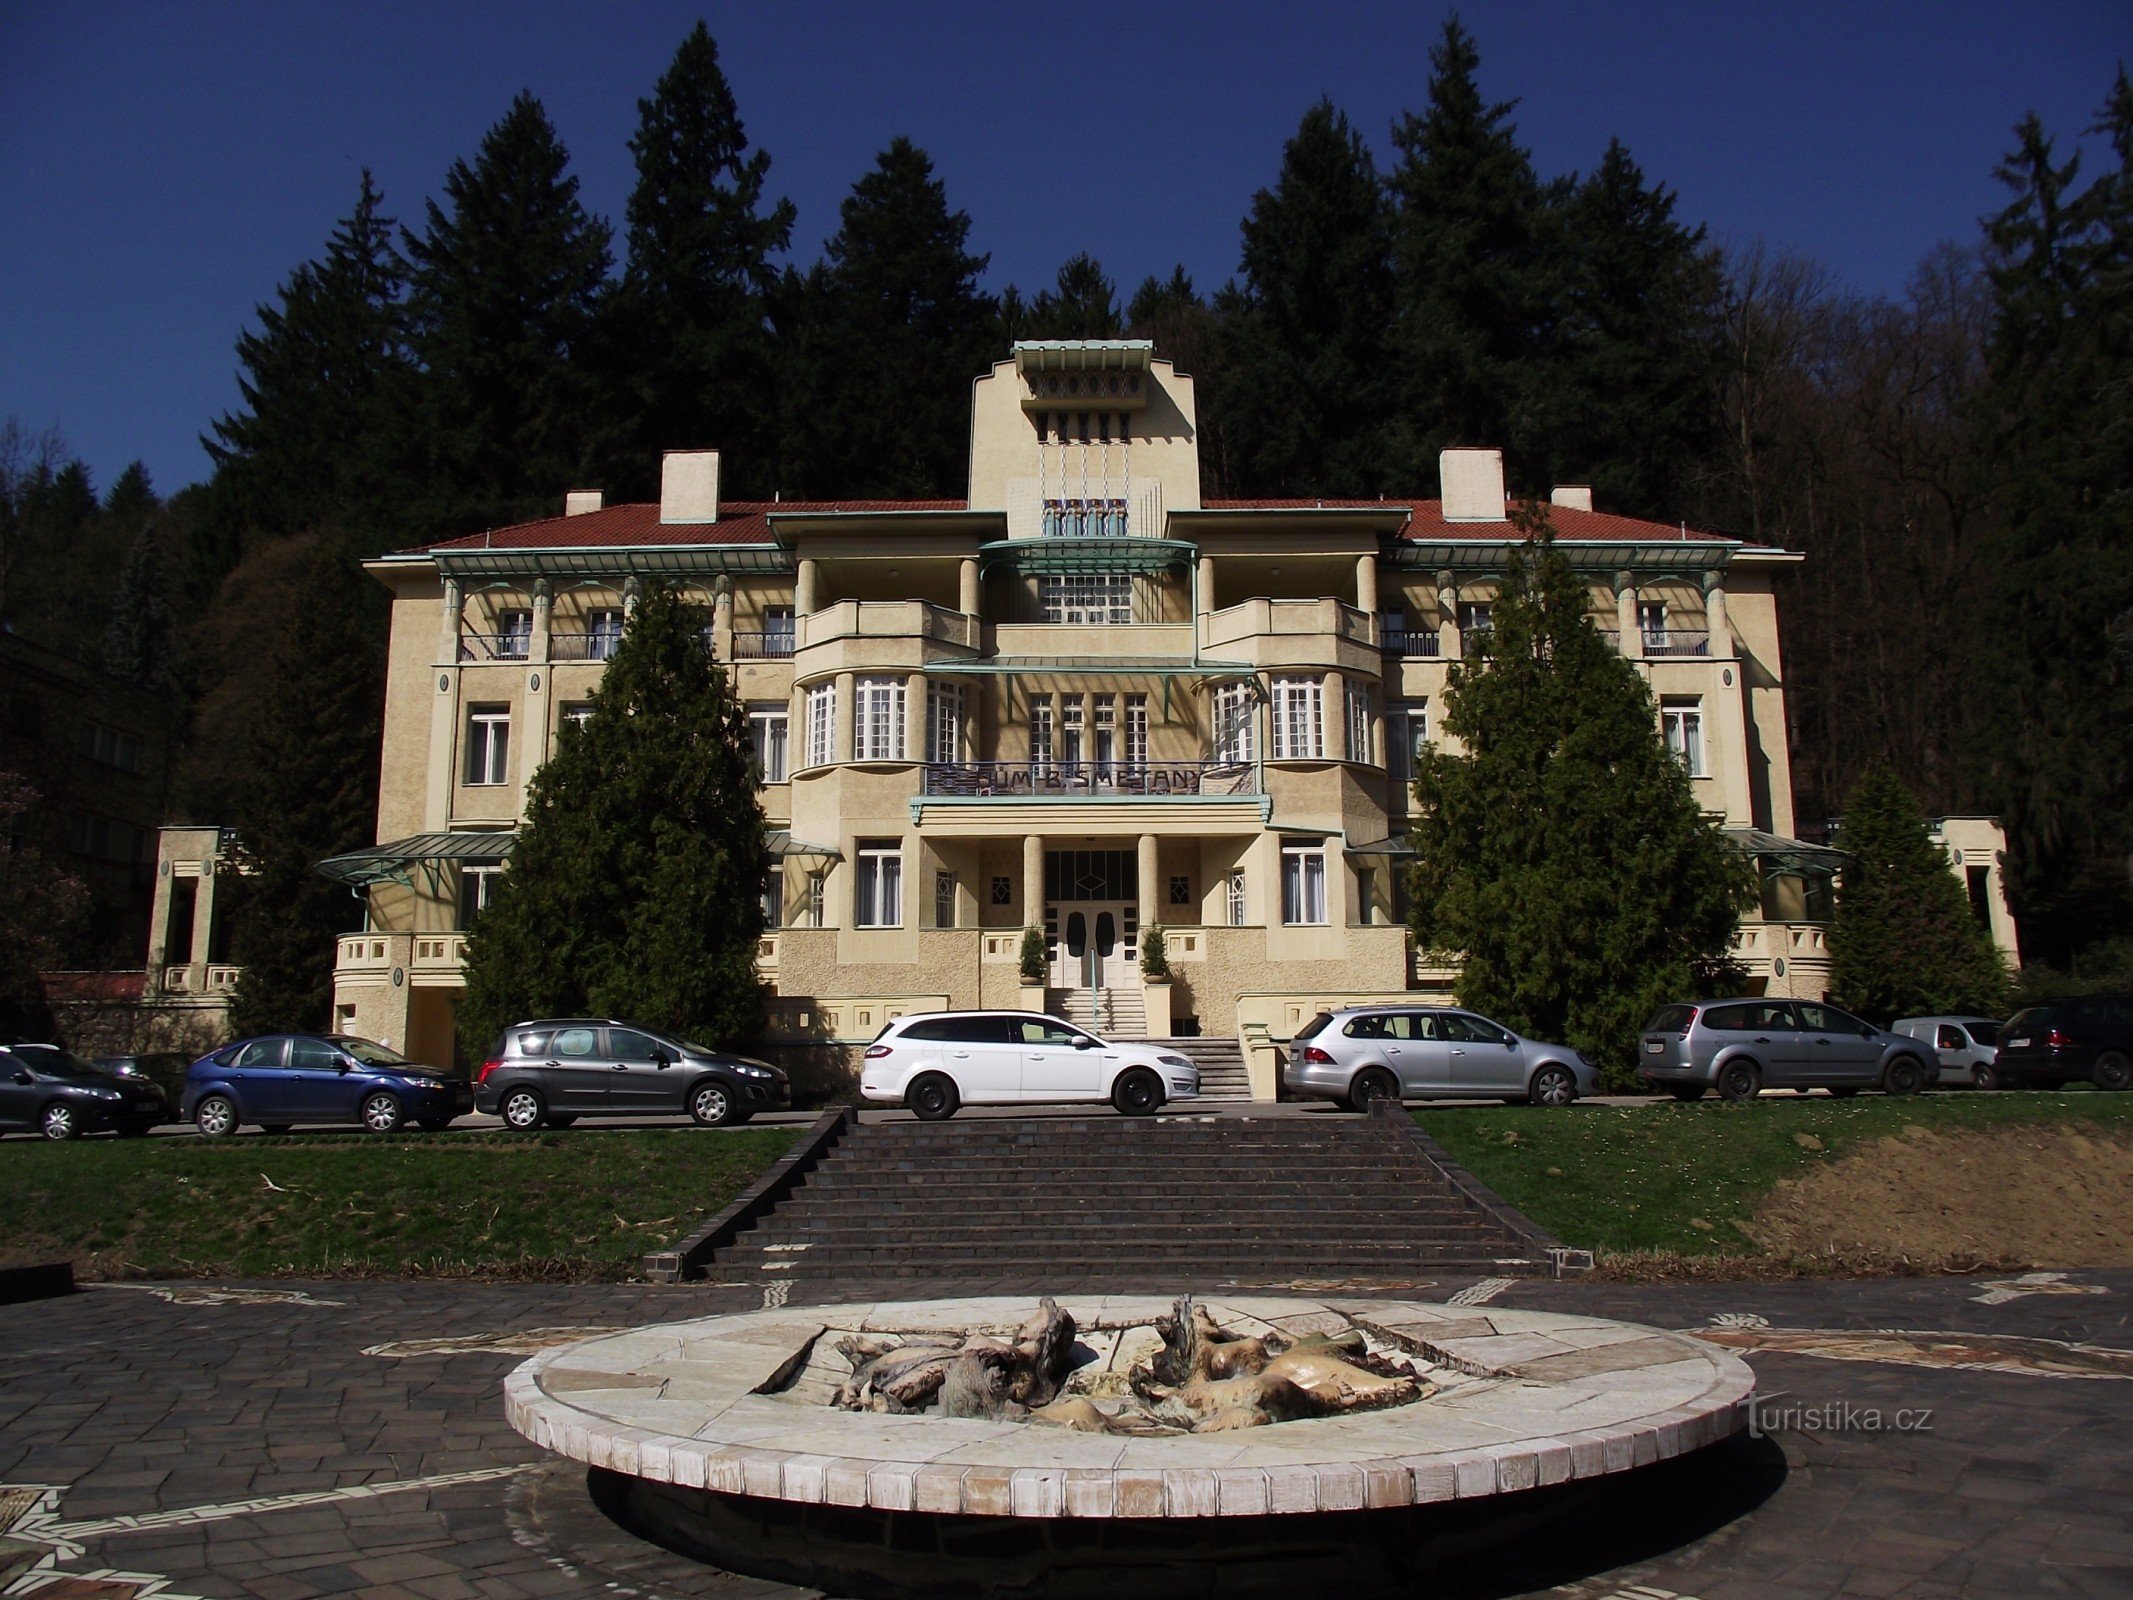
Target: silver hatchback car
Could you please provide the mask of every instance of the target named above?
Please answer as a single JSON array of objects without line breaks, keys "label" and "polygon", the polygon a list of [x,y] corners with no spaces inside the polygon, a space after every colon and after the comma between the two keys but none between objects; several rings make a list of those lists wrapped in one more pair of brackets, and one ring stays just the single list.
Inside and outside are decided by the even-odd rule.
[{"label": "silver hatchback car", "polygon": [[1751,997],[1662,1007],[1642,1033],[1639,1072],[1649,1083],[1681,1100],[1694,1101],[1714,1087],[1725,1100],[1750,1100],[1764,1088],[1825,1088],[1842,1097],[1872,1086],[1890,1094],[1912,1094],[1935,1082],[1938,1070],[1929,1051],[1919,1040],[1878,1028],[1835,1007],[1816,1002]]},{"label": "silver hatchback car", "polygon": [[1366,1110],[1373,1101],[1415,1098],[1490,1098],[1560,1107],[1600,1090],[1599,1069],[1582,1054],[1566,1046],[1527,1039],[1475,1013],[1445,1006],[1377,1006],[1342,1008],[1313,1016],[1295,1035],[1284,1072],[1285,1087],[1299,1096],[1328,1099],[1354,1110]]}]

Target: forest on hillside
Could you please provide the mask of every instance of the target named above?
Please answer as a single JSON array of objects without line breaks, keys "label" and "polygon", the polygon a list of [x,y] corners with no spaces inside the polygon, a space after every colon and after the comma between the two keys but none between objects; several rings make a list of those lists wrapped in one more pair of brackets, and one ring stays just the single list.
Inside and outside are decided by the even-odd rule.
[{"label": "forest on hillside", "polygon": [[[2133,960],[2133,120],[2124,69],[2103,90],[2096,129],[2011,129],[2002,212],[1923,259],[1900,297],[1858,295],[1816,263],[1763,245],[1722,252],[1619,142],[1578,175],[1537,172],[1508,105],[1481,95],[1475,40],[1454,20],[1436,48],[1424,104],[1391,128],[1389,167],[1335,104],[1313,106],[1243,214],[1237,273],[1221,286],[1156,271],[1129,292],[1086,253],[1040,288],[986,291],[987,259],[923,150],[896,138],[855,182],[818,261],[791,260],[794,221],[701,24],[639,107],[635,184],[619,228],[582,205],[568,154],[538,99],[521,94],[416,215],[400,216],[367,176],[317,257],[292,269],[236,344],[241,406],[205,424],[210,480],[164,499],[136,466],[99,493],[62,439],[11,422],[0,433],[0,625],[172,691],[190,719],[172,810],[278,839],[290,863],[368,842],[374,803],[385,606],[353,559],[553,511],[568,486],[649,499],[663,448],[719,446],[731,497],[907,496],[962,492],[970,378],[1017,338],[1143,336],[1198,380],[1207,493],[1435,496],[1436,452],[1449,443],[1501,446],[1514,488],[1590,481],[1600,507],[1804,550],[1780,600],[1800,818],[1833,816],[1869,765],[1884,758],[1931,811],[2002,815],[2026,955],[2061,966]],[[2105,136],[2098,171],[2060,149],[2087,131]]]}]

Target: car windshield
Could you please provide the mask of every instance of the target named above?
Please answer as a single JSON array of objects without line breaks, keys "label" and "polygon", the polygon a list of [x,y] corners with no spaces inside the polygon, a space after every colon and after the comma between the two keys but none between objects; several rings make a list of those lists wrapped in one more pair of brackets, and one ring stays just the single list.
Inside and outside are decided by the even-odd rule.
[{"label": "car windshield", "polygon": [[1999,1024],[1991,1022],[1971,1022],[1964,1025],[1974,1043],[1983,1047],[1993,1047],[1997,1044],[1999,1033]]},{"label": "car windshield", "polygon": [[413,1064],[405,1057],[390,1049],[367,1040],[343,1037],[335,1041],[343,1050],[364,1065],[382,1067],[408,1066]]},{"label": "car windshield", "polygon": [[54,1077],[92,1081],[107,1081],[116,1075],[56,1046],[34,1045],[14,1046],[9,1053],[20,1063],[41,1073]]}]

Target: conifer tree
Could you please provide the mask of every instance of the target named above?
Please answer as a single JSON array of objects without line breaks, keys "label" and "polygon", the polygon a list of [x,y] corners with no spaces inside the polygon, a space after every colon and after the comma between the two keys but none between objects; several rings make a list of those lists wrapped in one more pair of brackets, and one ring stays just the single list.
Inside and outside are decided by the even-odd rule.
[{"label": "conifer tree", "polygon": [[2007,998],[2008,976],[1941,848],[1931,842],[1929,821],[1913,795],[1887,766],[1876,766],[1862,779],[1846,807],[1836,842],[1847,854],[1829,934],[1832,992],[1841,1002],[1881,1022],[1915,1014],[2000,1015]]},{"label": "conifer tree", "polygon": [[1393,489],[1386,433],[1393,390],[1385,346],[1392,312],[1388,208],[1371,153],[1343,114],[1324,99],[1309,110],[1285,147],[1277,184],[1256,194],[1243,226],[1243,294],[1227,304],[1226,365],[1213,402],[1233,440],[1232,476],[1245,493],[1363,495]]},{"label": "conifer tree", "polygon": [[[1059,270],[1053,288],[1039,294],[1029,308],[1027,319],[999,347],[1003,354],[1015,338],[1042,339],[1113,339],[1121,336],[1124,324],[1116,302],[1116,287],[1095,257],[1083,251],[1070,258]],[[1017,320],[1003,297],[1002,318],[1003,327]]]},{"label": "conifer tree", "polygon": [[1519,478],[1541,478],[1527,460],[1546,446],[1528,413],[1530,388],[1550,339],[1557,300],[1547,197],[1510,120],[1513,103],[1485,103],[1476,80],[1480,52],[1455,15],[1431,55],[1433,66],[1424,112],[1406,114],[1392,131],[1401,158],[1388,180],[1397,205],[1393,228],[1394,351],[1405,386],[1403,468],[1411,485],[1429,482],[1446,445],[1499,446]]},{"label": "conifer tree", "polygon": [[353,211],[334,228],[321,259],[300,265],[280,288],[275,303],[257,307],[258,331],[239,334],[237,352],[243,409],[218,419],[202,442],[216,464],[209,522],[220,547],[216,576],[236,563],[247,531],[279,536],[313,530],[334,532],[353,553],[373,554],[395,529],[389,511],[391,477],[403,466],[394,452],[409,376],[400,323],[404,265],[391,244],[395,221],[382,211],[382,195],[365,169]]},{"label": "conifer tree", "polygon": [[717,44],[700,20],[681,45],[651,98],[639,100],[640,126],[631,143],[638,177],[627,207],[628,254],[617,310],[622,379],[637,409],[634,445],[621,467],[623,481],[647,470],[664,448],[715,447],[724,453],[729,494],[769,493],[774,465],[774,364],[771,353],[767,303],[779,277],[770,259],[787,248],[796,213],[788,199],[766,199],[769,153],[750,150],[733,91],[720,66]]},{"label": "conifer tree", "polygon": [[1620,1077],[1628,1072],[1638,1030],[1657,1005],[1697,993],[1724,972],[1739,916],[1752,889],[1744,863],[1701,814],[1683,768],[1660,741],[1656,705],[1637,671],[1604,641],[1589,619],[1587,589],[1554,542],[1543,511],[1521,507],[1516,517],[1527,541],[1514,552],[1492,608],[1492,632],[1480,660],[1451,668],[1442,730],[1462,743],[1460,754],[1432,748],[1418,762],[1411,921],[1420,946],[1460,965],[1459,999],[1524,1033],[1564,1041],[1593,1055]]},{"label": "conifer tree", "polygon": [[669,589],[655,588],[641,598],[593,697],[593,711],[582,726],[564,723],[554,752],[528,785],[526,817],[492,903],[470,930],[459,1037],[470,1056],[488,1049],[504,1025],[528,1016],[586,1014],[621,1016],[720,1047],[748,1043],[760,1034],[763,1001],[755,967],[768,848],[745,710],[702,643],[703,617]]},{"label": "conifer tree", "polygon": [[175,644],[175,617],[171,603],[168,567],[163,548],[164,529],[153,519],[138,531],[121,568],[103,641],[102,662],[107,672],[149,688],[169,688],[174,682]]},{"label": "conifer tree", "polygon": [[318,861],[373,843],[383,699],[382,629],[364,612],[384,599],[350,561],[321,549],[306,560],[294,597],[290,631],[264,672],[252,783],[238,792],[237,832],[256,869],[238,884],[232,942],[240,974],[229,1017],[238,1034],[322,1027],[329,1014],[336,936],[361,922],[361,907],[346,887],[317,873]]},{"label": "conifer tree", "polygon": [[35,822],[41,797],[25,776],[0,763],[0,1041],[15,1039],[42,1042],[54,1039],[54,1021],[44,995],[40,973],[64,965],[76,938],[86,931],[90,901],[86,887],[40,847]]},{"label": "conifer tree", "polygon": [[791,274],[781,292],[787,389],[785,492],[809,496],[932,496],[960,494],[966,479],[971,379],[1005,351],[996,347],[999,305],[977,286],[990,257],[967,253],[970,216],[949,209],[945,188],[925,151],[899,136],[841,204],[841,226],[826,244],[824,261],[806,275]]},{"label": "conifer tree", "polygon": [[428,484],[407,519],[435,538],[553,510],[559,490],[584,481],[612,449],[618,425],[600,379],[600,311],[610,263],[610,228],[580,205],[567,154],[539,101],[524,92],[485,136],[473,165],[456,161],[445,179],[446,206],[428,202],[423,234],[402,230],[409,270],[408,311],[413,352],[422,368],[418,408]]}]

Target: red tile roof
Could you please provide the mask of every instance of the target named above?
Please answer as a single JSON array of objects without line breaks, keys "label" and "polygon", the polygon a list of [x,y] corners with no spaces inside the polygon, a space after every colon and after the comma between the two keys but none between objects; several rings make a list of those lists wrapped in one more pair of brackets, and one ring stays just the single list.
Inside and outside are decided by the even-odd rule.
[{"label": "red tile roof", "polygon": [[575,516],[558,516],[415,547],[429,551],[495,548],[570,548],[726,544],[764,544],[772,541],[769,515],[886,512],[954,512],[967,510],[967,501],[939,499],[751,502],[726,502],[716,523],[662,524],[657,503],[624,503]]},{"label": "red tile roof", "polygon": [[[1446,520],[1439,500],[1395,496],[1380,500],[1295,498],[1211,499],[1203,503],[1207,511],[1246,510],[1376,509],[1392,506],[1411,506],[1411,517],[1402,525],[1401,538],[1420,540],[1520,538],[1513,524]],[[1722,540],[1723,536],[1670,524],[1552,505],[1546,509],[1558,539],[1591,541]]]}]

